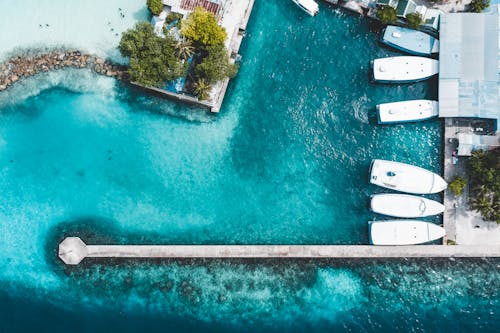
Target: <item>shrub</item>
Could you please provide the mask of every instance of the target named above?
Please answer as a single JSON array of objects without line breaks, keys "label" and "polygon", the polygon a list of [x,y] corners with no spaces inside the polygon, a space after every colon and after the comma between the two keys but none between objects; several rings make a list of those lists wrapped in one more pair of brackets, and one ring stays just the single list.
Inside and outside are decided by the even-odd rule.
[{"label": "shrub", "polygon": [[155,34],[152,26],[147,22],[137,23],[133,29],[130,29],[123,34],[119,45],[119,49],[122,55],[126,57],[130,57],[130,62],[128,72],[131,80],[145,86],[152,86],[161,87],[168,81],[172,80],[182,75],[185,70],[185,65],[183,65],[175,55],[175,42],[172,37],[167,35],[165,38],[160,37]]},{"label": "shrub", "polygon": [[467,184],[467,181],[462,177],[456,176],[453,180],[449,185],[449,188],[452,193],[457,196],[462,194],[464,189]]},{"label": "shrub", "polygon": [[411,13],[406,16],[407,26],[412,29],[418,30],[423,21],[423,18],[421,14],[419,13]]},{"label": "shrub", "polygon": [[208,93],[212,87],[202,78],[195,82],[194,87],[195,93],[197,97],[201,100],[206,100],[208,97]]},{"label": "shrub", "polygon": [[480,13],[481,12],[485,9],[489,7],[490,3],[490,0],[472,0],[470,4],[469,5],[472,12]]},{"label": "shrub", "polygon": [[387,6],[382,6],[377,9],[376,13],[376,17],[384,24],[391,24],[396,23],[397,19],[397,15],[396,11],[393,7]]},{"label": "shrub", "polygon": [[163,10],[163,5],[162,0],[147,0],[147,4],[148,8],[153,15],[158,16]]},{"label": "shrub", "polygon": [[181,30],[181,35],[185,38],[193,41],[195,44],[203,46],[219,45],[223,45],[225,40],[226,40],[227,34],[224,28],[220,27],[217,23],[216,16],[212,13],[207,11],[201,7],[197,7],[183,22]]},{"label": "shrub", "polygon": [[181,20],[183,17],[183,15],[178,13],[170,12],[167,16],[165,20],[165,24],[167,25],[172,23],[173,22],[177,20]]}]

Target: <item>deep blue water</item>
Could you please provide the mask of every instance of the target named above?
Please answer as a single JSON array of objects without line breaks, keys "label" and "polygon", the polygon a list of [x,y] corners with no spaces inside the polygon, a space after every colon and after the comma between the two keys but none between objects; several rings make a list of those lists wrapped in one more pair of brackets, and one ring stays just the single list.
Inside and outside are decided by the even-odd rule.
[{"label": "deep blue water", "polygon": [[66,70],[26,80],[0,95],[0,292],[0,332],[31,331],[69,332],[142,331],[305,331],[345,330],[356,331],[495,331],[499,328],[499,260],[347,261],[213,261],[87,262],[76,268],[64,267],[55,256],[57,244],[65,235],[79,235],[89,243],[317,243],[367,243],[367,221],[375,217],[367,210],[368,195],[381,190],[367,184],[368,166],[372,158],[394,159],[441,171],[441,123],[436,121],[400,126],[377,126],[373,110],[377,103],[414,98],[436,98],[435,81],[397,87],[368,84],[368,62],[375,57],[396,54],[376,44],[377,35],[366,21],[322,5],[321,15],[309,19],[289,1],[257,1],[242,50],[244,58],[238,77],[232,82],[222,112],[217,116],[148,96],[106,78],[95,76],[86,71]]}]

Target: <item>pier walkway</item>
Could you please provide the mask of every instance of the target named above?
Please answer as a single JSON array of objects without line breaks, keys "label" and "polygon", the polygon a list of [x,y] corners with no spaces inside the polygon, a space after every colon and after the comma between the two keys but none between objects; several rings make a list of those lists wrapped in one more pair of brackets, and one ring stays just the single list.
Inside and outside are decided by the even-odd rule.
[{"label": "pier walkway", "polygon": [[453,257],[500,257],[500,245],[490,246],[479,246],[457,245],[453,246],[437,245],[393,246],[349,245],[86,245],[79,237],[69,237],[60,242],[58,256],[65,264],[76,265],[86,258],[217,258],[422,258]]}]

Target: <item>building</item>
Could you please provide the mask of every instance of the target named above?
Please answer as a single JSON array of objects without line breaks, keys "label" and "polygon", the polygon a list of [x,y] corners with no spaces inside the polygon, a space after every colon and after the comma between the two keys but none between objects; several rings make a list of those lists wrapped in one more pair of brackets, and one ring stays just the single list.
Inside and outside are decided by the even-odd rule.
[{"label": "building", "polygon": [[167,9],[167,12],[174,12],[179,13],[185,16],[192,11],[197,7],[202,7],[206,10],[213,13],[219,20],[222,14],[223,8],[223,0],[163,0],[164,8]]},{"label": "building", "polygon": [[458,13],[441,15],[440,40],[439,96],[439,116],[446,118],[477,118],[488,119],[494,123],[494,132],[499,135],[498,124],[500,120],[500,21],[499,10],[500,6],[493,6],[488,13]]},{"label": "building", "polygon": [[422,16],[423,20],[422,26],[431,28],[435,30],[439,30],[439,17],[443,12],[437,9],[427,8],[425,5],[419,4],[412,0],[377,0],[377,5],[382,6],[388,6],[393,7],[396,11],[397,16],[401,19],[405,19],[408,14],[414,13],[418,13]]}]

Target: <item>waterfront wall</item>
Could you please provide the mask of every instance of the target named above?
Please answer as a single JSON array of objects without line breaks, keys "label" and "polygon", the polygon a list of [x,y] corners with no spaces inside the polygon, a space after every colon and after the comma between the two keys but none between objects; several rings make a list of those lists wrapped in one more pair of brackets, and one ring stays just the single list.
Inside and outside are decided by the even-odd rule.
[{"label": "waterfront wall", "polygon": [[86,258],[419,258],[474,257],[500,257],[500,245],[457,245],[453,246],[437,245],[389,246],[357,245],[86,245],[79,237],[68,237],[60,243],[58,253],[59,257],[65,264],[76,265]]},{"label": "waterfront wall", "polygon": [[79,51],[71,50],[67,51],[61,50],[46,53],[34,55],[19,56],[8,59],[6,62],[0,65],[0,91],[5,90],[18,81],[35,75],[41,73],[66,68],[87,68],[98,74],[104,75],[115,78],[119,80],[123,80],[127,79],[126,68],[120,65],[112,63],[106,60],[89,54],[85,54]]}]

